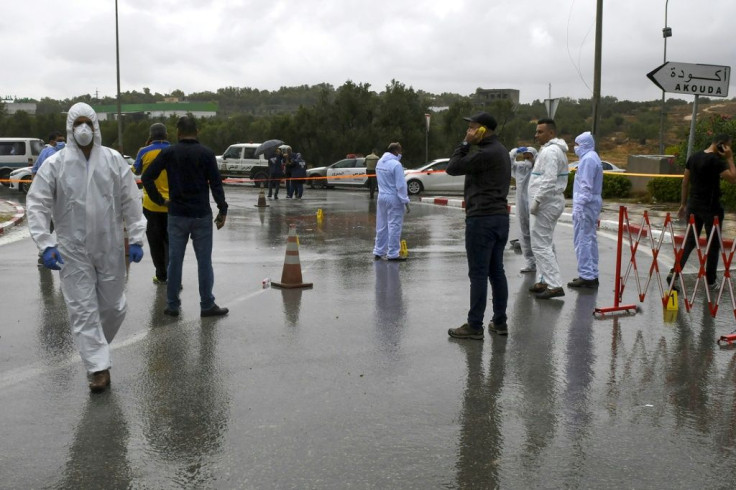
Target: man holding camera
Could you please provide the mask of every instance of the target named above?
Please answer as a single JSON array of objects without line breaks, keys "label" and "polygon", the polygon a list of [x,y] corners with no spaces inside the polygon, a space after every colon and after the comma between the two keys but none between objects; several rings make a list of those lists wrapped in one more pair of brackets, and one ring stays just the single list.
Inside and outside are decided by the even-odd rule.
[{"label": "man holding camera", "polygon": [[[681,194],[681,203],[677,213],[679,220],[694,214],[695,234],[699,236],[705,226],[706,237],[710,236],[713,227],[714,217],[719,217],[719,223],[723,224],[724,210],[720,201],[721,194],[720,183],[721,178],[732,184],[736,184],[736,169],[734,162],[730,136],[726,134],[719,134],[714,137],[709,147],[690,156],[687,161],[682,183]],[[709,249],[706,264],[706,278],[708,286],[712,290],[717,287],[716,276],[720,246],[718,240],[713,240]],[[690,232],[686,238],[684,248],[679,262],[680,270],[684,267],[690,254],[695,247],[695,237]],[[676,269],[672,269],[666,280],[669,284]]]},{"label": "man holding camera", "polygon": [[[464,194],[466,206],[466,222],[465,241],[470,283],[470,307],[465,325],[449,329],[448,333],[452,338],[481,340],[485,337],[483,321],[487,302],[488,283],[491,283],[492,295],[493,317],[488,327],[491,334],[508,335],[506,310],[508,298],[508,287],[503,264],[503,253],[509,235],[509,216],[507,198],[510,184],[511,168],[509,153],[495,134],[497,122],[490,114],[483,112],[467,118],[468,126],[464,140],[454,151],[446,169],[447,175],[465,175]],[[478,145],[479,151],[470,154],[470,144]]]}]

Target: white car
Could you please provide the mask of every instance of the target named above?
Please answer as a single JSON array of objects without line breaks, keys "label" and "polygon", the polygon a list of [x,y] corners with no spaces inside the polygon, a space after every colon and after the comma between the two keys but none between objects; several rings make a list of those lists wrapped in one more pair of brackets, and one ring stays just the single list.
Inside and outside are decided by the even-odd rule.
[{"label": "white car", "polygon": [[256,156],[255,151],[260,145],[260,143],[237,143],[229,146],[223,154],[216,157],[218,169],[223,178],[233,177],[240,178],[249,178],[254,180],[254,184],[258,187],[267,181],[269,176],[268,167],[268,162],[263,154]]},{"label": "white car", "polygon": [[308,169],[308,177],[314,178],[308,182],[311,188],[331,188],[335,186],[366,186],[367,182],[365,158],[346,158],[325,167],[319,167]]},{"label": "white car", "polygon": [[9,185],[10,189],[17,190],[26,194],[31,184],[32,176],[32,171],[31,173],[32,166],[31,166],[13,170],[9,175]]},{"label": "white car", "polygon": [[367,185],[367,180],[365,158],[348,158],[337,162],[327,168],[326,177],[327,186],[343,185],[358,186],[363,186]]},{"label": "white car", "polygon": [[[611,163],[606,161],[602,161],[602,165],[603,171],[622,173],[626,171],[625,170]],[[576,170],[579,163],[579,161],[569,163],[568,167],[569,171]]]},{"label": "white car", "polygon": [[417,169],[412,169],[404,171],[409,196],[410,195],[416,195],[422,192],[445,192],[462,193],[464,189],[465,175],[451,176],[446,174],[445,170],[449,162],[448,158],[437,159]]}]

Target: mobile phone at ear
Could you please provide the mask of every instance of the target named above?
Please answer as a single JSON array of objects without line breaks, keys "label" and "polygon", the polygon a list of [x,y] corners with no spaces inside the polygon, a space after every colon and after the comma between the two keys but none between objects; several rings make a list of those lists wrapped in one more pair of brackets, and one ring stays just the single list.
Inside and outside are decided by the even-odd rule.
[{"label": "mobile phone at ear", "polygon": [[717,149],[720,153],[724,153],[725,151],[724,146],[722,143],[717,145]]}]

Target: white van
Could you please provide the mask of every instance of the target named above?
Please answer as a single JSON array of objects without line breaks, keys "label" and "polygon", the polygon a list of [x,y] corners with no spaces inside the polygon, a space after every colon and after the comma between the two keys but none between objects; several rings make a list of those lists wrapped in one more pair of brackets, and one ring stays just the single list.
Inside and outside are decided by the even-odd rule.
[{"label": "white van", "polygon": [[8,185],[6,181],[13,170],[33,165],[38,157],[44,146],[44,141],[37,138],[11,137],[0,137],[0,179],[4,185]]},{"label": "white van", "polygon": [[256,187],[260,187],[261,183],[265,183],[268,178],[268,163],[263,154],[255,156],[255,151],[260,145],[260,143],[239,143],[229,146],[222,156],[217,156],[218,169],[223,178],[233,177],[237,177],[253,179]]}]

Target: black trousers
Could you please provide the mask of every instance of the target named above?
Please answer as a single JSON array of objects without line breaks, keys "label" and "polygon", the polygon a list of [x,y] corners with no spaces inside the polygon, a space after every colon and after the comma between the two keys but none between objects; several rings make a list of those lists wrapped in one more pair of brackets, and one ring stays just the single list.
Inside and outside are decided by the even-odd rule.
[{"label": "black trousers", "polygon": [[168,232],[168,212],[156,212],[148,210],[144,208],[143,213],[147,220],[146,234],[149,245],[151,257],[155,268],[155,274],[158,279],[163,281],[167,280],[168,252],[169,245]]},{"label": "black trousers", "polygon": [[[273,195],[278,196],[278,194],[280,186],[280,181],[283,177],[270,177],[269,181],[268,182],[268,196],[270,197]],[[272,191],[275,189],[275,192]]]},{"label": "black trousers", "polygon": [[[711,233],[713,226],[714,216],[718,216],[720,225],[722,228],[724,216],[724,211],[721,209],[720,211],[700,212],[688,210],[687,213],[688,220],[690,214],[694,214],[695,228],[696,233],[699,237],[704,227],[706,241]],[[706,260],[706,278],[709,285],[714,283],[717,278],[716,273],[719,259],[720,245],[715,236],[713,241]],[[689,256],[695,248],[695,240],[692,234],[688,234],[686,239],[682,256],[680,262],[681,269],[685,266]]]},{"label": "black trousers", "polygon": [[375,170],[367,170],[368,175],[374,175],[367,178],[368,181],[369,193],[371,200],[374,196],[374,194],[377,189],[377,181],[375,175]]}]

